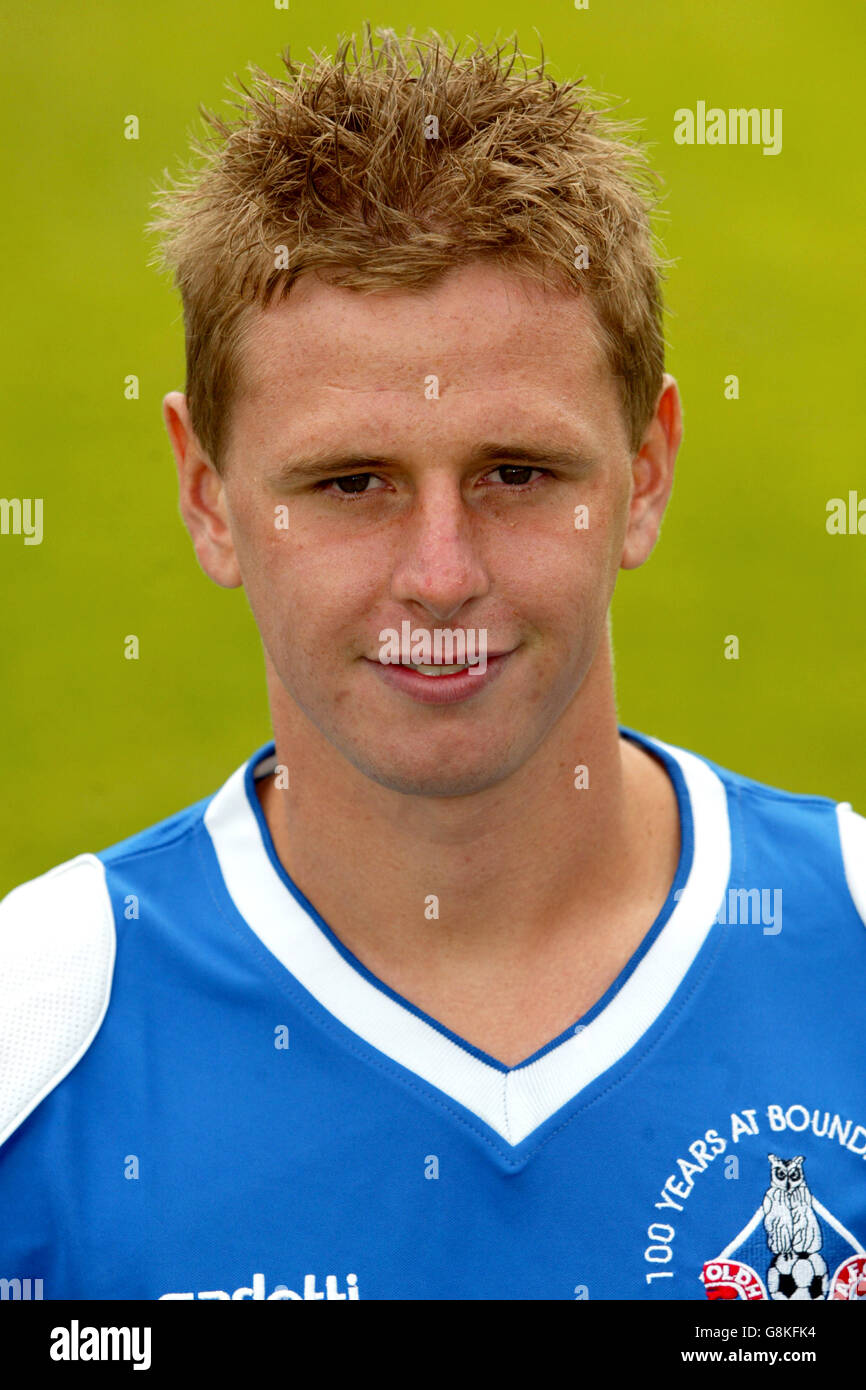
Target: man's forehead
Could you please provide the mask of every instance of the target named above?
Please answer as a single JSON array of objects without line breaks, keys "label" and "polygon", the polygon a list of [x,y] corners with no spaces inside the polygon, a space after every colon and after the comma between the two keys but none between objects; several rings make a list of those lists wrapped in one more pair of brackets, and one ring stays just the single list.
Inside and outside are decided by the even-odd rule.
[{"label": "man's forehead", "polygon": [[243,352],[245,387],[250,393],[282,387],[290,377],[354,391],[419,391],[419,377],[442,376],[450,389],[493,388],[540,377],[606,375],[601,331],[593,306],[586,296],[558,291],[497,267],[475,263],[452,271],[431,287],[362,292],[328,284],[309,274],[300,278],[287,297],[253,313],[247,325]]}]

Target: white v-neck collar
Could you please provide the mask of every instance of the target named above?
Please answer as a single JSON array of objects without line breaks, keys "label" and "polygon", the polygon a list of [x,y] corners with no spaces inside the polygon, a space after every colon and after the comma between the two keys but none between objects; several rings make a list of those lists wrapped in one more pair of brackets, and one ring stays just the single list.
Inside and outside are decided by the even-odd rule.
[{"label": "white v-neck collar", "polygon": [[377,985],[337,949],[303,903],[307,902],[278,865],[272,844],[268,852],[248,784],[249,763],[244,763],[210,800],[204,818],[227,890],[241,916],[270,952],[323,1007],[357,1036],[473,1113],[512,1146],[517,1145],[616,1062],[641,1038],[670,1002],[711,929],[728,884],[731,860],[730,828],[725,787],[710,766],[692,753],[643,736],[650,745],[666,751],[680,767],[691,807],[694,841],[691,869],[667,921],[613,998],[579,1032],[510,1071],[497,1067],[462,1046]]}]

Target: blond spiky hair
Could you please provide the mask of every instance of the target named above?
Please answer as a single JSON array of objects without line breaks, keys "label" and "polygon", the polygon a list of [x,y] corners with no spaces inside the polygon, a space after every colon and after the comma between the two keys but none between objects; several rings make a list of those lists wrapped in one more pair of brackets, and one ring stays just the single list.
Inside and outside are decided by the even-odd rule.
[{"label": "blond spiky hair", "polygon": [[187,399],[198,440],[219,470],[230,408],[242,381],[244,335],[255,316],[309,270],[331,283],[362,292],[428,286],[460,264],[489,257],[566,292],[586,293],[595,308],[611,370],[620,383],[632,448],[637,451],[661,390],[664,359],[660,281],[664,263],[654,247],[650,223],[657,179],[631,136],[635,125],[610,119],[598,96],[580,81],[557,83],[544,71],[544,57],[532,73],[512,38],[513,51],[480,45],[463,58],[445,52],[439,34],[404,39],[366,24],[360,57],[354,37],[340,41],[335,60],[314,53],[310,66],[293,63],[288,47],[282,56],[288,79],[276,79],[252,64],[250,86],[239,81],[238,119],[230,123],[200,107],[216,138],[190,142],[203,165],[188,168],[155,198],[158,215],[148,226],[161,237],[153,263],[172,272],[183,301],[186,335]]}]

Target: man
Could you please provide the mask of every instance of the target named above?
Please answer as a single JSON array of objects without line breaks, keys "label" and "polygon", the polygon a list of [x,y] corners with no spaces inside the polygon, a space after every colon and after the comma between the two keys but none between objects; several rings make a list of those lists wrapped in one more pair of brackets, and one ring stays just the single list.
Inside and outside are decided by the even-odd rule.
[{"label": "man", "polygon": [[658,261],[649,232],[650,181],[642,157],[574,86],[511,71],[498,51],[445,60],[435,36],[415,60],[387,31],[351,64],[347,46],[278,82],[263,75],[198,171],[166,194],[158,229],[185,302],[188,388],[164,399],[184,518],[204,572],[225,588],[243,584],[262,637],[274,734],[214,795],[111,849],[85,854],[12,892],[0,909],[7,1033],[0,1160],[2,1274],[43,1282],[44,1298],[301,1299],[841,1298],[858,1296],[866,1263],[866,1085],[859,1048],[861,973],[866,963],[866,822],[847,805],[772,789],[617,724],[608,615],[617,574],[649,559],[670,492],[682,425],[677,383],[663,372]]}]

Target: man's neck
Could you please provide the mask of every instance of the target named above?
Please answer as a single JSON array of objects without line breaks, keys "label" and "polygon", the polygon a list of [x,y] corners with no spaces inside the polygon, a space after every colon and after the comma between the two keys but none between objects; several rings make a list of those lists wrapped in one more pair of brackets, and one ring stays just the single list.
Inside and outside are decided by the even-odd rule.
[{"label": "man's neck", "polygon": [[[680,829],[675,790],[660,761],[619,736],[612,694],[590,720],[567,712],[532,758],[510,778],[475,795],[445,798],[404,796],[371,781],[340,758],[324,759],[314,742],[276,727],[277,762],[290,768],[290,789],[281,792],[269,777],[258,784],[259,796],[280,863],[342,942],[377,977],[460,1036],[510,1066],[536,1051],[585,1013],[615,979],[654,922],[674,879],[680,851]],[[589,786],[575,787],[575,766],[586,766]]]}]

